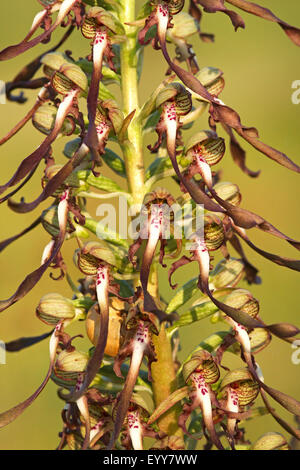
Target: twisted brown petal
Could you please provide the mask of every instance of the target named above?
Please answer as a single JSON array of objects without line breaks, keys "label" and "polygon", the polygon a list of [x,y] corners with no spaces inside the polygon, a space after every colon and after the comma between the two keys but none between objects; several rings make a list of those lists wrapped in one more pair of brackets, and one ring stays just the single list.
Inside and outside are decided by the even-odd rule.
[{"label": "twisted brown petal", "polygon": [[60,231],[58,236],[55,240],[50,250],[50,254],[45,259],[40,267],[28,275],[26,277],[20,285],[16,291],[9,299],[0,301],[0,313],[18,301],[22,298],[35,286],[42,276],[47,269],[56,258],[60,250],[65,238],[67,222],[68,208],[68,204],[66,199],[63,199],[60,203],[58,213],[59,225]]},{"label": "twisted brown petal", "polygon": [[0,187],[0,195],[7,189],[11,186],[15,185],[21,180],[31,171],[37,166],[48,151],[51,145],[56,138],[73,104],[74,99],[75,99],[79,92],[79,89],[73,89],[70,93],[66,95],[61,103],[57,112],[55,124],[53,129],[36,151],[23,160],[19,167],[11,179],[4,185]]},{"label": "twisted brown petal", "polygon": [[[69,13],[77,2],[82,0],[64,0],[61,6],[56,20],[50,28],[35,38],[30,41],[28,41],[29,38],[33,33],[35,31],[31,31],[29,37],[27,36],[22,42],[16,45],[10,46],[6,48],[0,52],[0,61],[7,60],[11,59],[23,53],[45,40],[49,38],[53,31],[62,23],[64,19]],[[43,20],[43,18],[38,23],[37,21],[35,29],[36,30]],[[45,12],[46,17],[47,12]]]},{"label": "twisted brown petal", "polygon": [[8,352],[17,352],[40,342],[49,337],[53,332],[53,330],[51,331],[46,333],[38,336],[30,337],[22,337],[12,341],[8,342],[5,343],[5,350]]},{"label": "twisted brown petal", "polygon": [[53,368],[55,362],[56,352],[57,347],[59,343],[59,338],[58,331],[61,327],[61,324],[58,324],[56,328],[52,334],[50,341],[50,362],[48,371],[45,378],[41,384],[35,392],[27,399],[16,406],[7,411],[0,414],[0,428],[4,427],[12,422],[22,414],[33,402],[40,394],[47,384],[50,378]]},{"label": "twisted brown petal", "polygon": [[243,20],[240,15],[233,11],[227,9],[224,4],[225,0],[196,0],[198,4],[202,5],[204,9],[204,11],[209,13],[222,12],[227,15],[228,15],[236,31],[239,27],[244,29],[245,28],[245,24]]},{"label": "twisted brown petal", "polygon": [[31,225],[18,234],[5,240],[0,243],[0,252],[4,250],[5,248],[13,242],[29,232],[37,226],[38,226],[41,221],[41,219],[40,217],[34,221]]},{"label": "twisted brown petal", "polygon": [[19,132],[24,126],[33,116],[37,110],[49,96],[49,94],[47,88],[43,87],[39,94],[37,99],[34,105],[19,123],[5,136],[0,140],[0,145],[2,145]]},{"label": "twisted brown petal", "polygon": [[300,46],[300,30],[294,27],[283,21],[277,17],[268,9],[254,3],[244,0],[225,0],[229,3],[247,12],[262,18],[276,23],[283,29],[285,33],[291,40],[295,45]]},{"label": "twisted brown petal", "polygon": [[244,231],[241,228],[234,225],[235,230],[242,239],[246,242],[248,246],[265,258],[273,262],[274,263],[279,265],[296,271],[300,271],[300,260],[286,258],[270,253],[267,252],[255,246],[247,236]]}]

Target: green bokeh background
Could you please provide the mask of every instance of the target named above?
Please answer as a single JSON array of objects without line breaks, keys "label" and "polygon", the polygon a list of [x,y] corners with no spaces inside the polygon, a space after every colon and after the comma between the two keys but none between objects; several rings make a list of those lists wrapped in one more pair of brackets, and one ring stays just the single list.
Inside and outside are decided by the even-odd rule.
[{"label": "green bokeh background", "polygon": [[[203,44],[195,35],[193,42],[200,66],[214,66],[223,69],[226,85],[221,99],[240,112],[244,125],[255,126],[259,129],[262,140],[283,151],[300,164],[299,126],[300,107],[291,103],[292,82],[300,78],[300,49],[290,42],[278,26],[243,13],[247,30],[235,33],[228,18],[223,14],[205,15],[202,28],[206,32],[214,32],[216,36],[215,44]],[[284,232],[296,239],[300,239],[300,226],[298,214],[299,180],[296,174],[279,166],[243,143],[247,151],[247,160],[249,168],[262,170],[259,179],[249,179],[234,165],[228,152],[222,163],[224,180],[238,183],[243,195],[243,206],[260,214]],[[16,421],[0,432],[0,449],[52,449],[56,447],[61,423],[60,414],[62,403],[57,397],[55,384],[49,383],[46,389],[31,407]],[[277,266],[247,250],[252,262],[259,267],[263,285],[251,287],[252,293],[260,300],[262,317],[268,323],[288,321],[300,326],[299,311],[299,283],[297,273]],[[44,342],[18,354],[7,354],[7,365],[0,365],[0,411],[6,410],[29,396],[41,382],[48,366],[48,343]],[[39,266],[42,250],[50,238],[40,227],[9,247],[0,257],[1,274],[0,299],[9,297],[27,273]],[[71,293],[65,282],[54,282],[46,273],[40,283],[24,299],[0,315],[0,339],[6,341],[19,337],[40,334],[49,328],[35,318],[35,308],[41,296],[49,292]],[[299,375],[300,367],[292,364],[291,358],[292,350],[290,345],[273,338],[271,345],[259,355],[258,361],[263,370],[267,383],[300,399]],[[1,0],[0,49],[15,43],[24,37],[39,6],[35,0]],[[41,135],[29,123],[16,137],[1,148],[1,185],[10,177],[21,160],[41,143]],[[160,53],[147,48],[145,55],[145,64],[140,87],[141,103],[163,79],[165,64]],[[10,103],[0,106],[0,130],[1,137],[17,123],[32,106],[36,92],[25,92],[29,99],[25,105]],[[184,358],[202,339],[221,327],[211,324],[208,320],[182,330],[182,349],[179,357]],[[1,205],[1,240],[19,232],[38,216],[38,212],[18,216]],[[270,8],[280,17],[291,24],[300,25],[300,6],[298,0],[265,0],[258,3]],[[252,229],[251,237],[258,246],[287,257],[297,257],[297,252],[288,244]],[[48,46],[39,46],[10,62],[1,63],[0,80],[10,81],[23,66]],[[269,416],[247,424],[248,437],[253,440],[264,432],[281,429]],[[89,44],[77,31],[64,47],[72,50],[75,58],[89,53]],[[28,200],[35,198],[40,192],[41,169],[21,193]],[[71,241],[64,246],[63,254],[75,279],[80,277],[72,262],[72,253],[76,243]],[[166,272],[160,270],[160,283],[166,298],[170,299],[172,294],[166,280]],[[184,282],[190,277],[196,275],[196,267],[190,267],[177,274],[178,281]],[[58,162],[65,161],[61,151],[66,140],[54,144],[54,154]],[[208,127],[205,115],[194,125],[193,132]],[[240,360],[226,355],[224,364],[240,366]],[[82,324],[69,329],[70,334],[81,332]],[[76,341],[79,349],[88,347],[84,339]],[[146,165],[153,158],[146,149],[145,153]],[[90,203],[90,213],[95,216],[96,204]],[[60,36],[60,32],[54,35],[53,42]],[[281,416],[291,419],[284,411]],[[106,169],[104,175],[113,176]],[[124,184],[123,180],[116,178],[119,184]]]}]

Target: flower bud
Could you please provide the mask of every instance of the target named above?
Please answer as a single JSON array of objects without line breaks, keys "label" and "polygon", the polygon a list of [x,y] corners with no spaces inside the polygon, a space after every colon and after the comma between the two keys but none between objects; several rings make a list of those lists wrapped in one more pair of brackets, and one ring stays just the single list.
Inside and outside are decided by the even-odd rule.
[{"label": "flower bud", "polygon": [[84,246],[79,253],[78,258],[78,267],[84,274],[92,276],[97,274],[97,272],[99,265],[103,261],[112,266],[116,266],[116,261],[115,257],[113,253],[104,243],[96,242],[88,242]]},{"label": "flower bud", "polygon": [[223,224],[219,218],[215,216],[206,215],[204,218],[204,234],[205,244],[208,251],[214,251],[218,249],[223,243],[225,238]]},{"label": "flower bud", "polygon": [[67,61],[64,55],[60,53],[54,52],[56,53],[49,53],[43,56],[41,60],[41,62],[43,65],[43,71],[46,77],[50,79],[51,79],[55,72],[59,71],[59,70],[63,64],[67,63]]},{"label": "flower bud", "polygon": [[284,436],[279,433],[275,432],[269,432],[260,437],[252,446],[252,450],[289,450],[289,447],[287,442]]},{"label": "flower bud", "polygon": [[235,184],[228,182],[218,182],[214,187],[215,190],[218,196],[225,201],[229,202],[230,203],[235,206],[237,206],[240,204],[242,197],[238,186]]},{"label": "flower bud", "polygon": [[39,319],[45,323],[49,325],[56,325],[59,321],[68,319],[70,320],[75,317],[76,310],[71,300],[64,297],[60,294],[55,293],[51,293],[42,297],[38,305],[36,310],[36,314]]},{"label": "flower bud", "polygon": [[180,12],[172,21],[174,27],[168,30],[168,36],[176,38],[186,38],[198,32],[199,28],[198,24],[192,16],[185,12]]},{"label": "flower bud", "polygon": [[223,138],[218,137],[216,133],[208,130],[209,131],[202,131],[192,136],[188,141],[185,147],[184,152],[188,158],[193,159],[195,155],[199,155],[200,157],[204,158],[208,165],[212,166],[218,163],[223,157],[225,153],[225,142]]},{"label": "flower bud", "polygon": [[220,372],[218,367],[210,353],[204,350],[199,350],[192,355],[191,359],[184,364],[182,371],[185,382],[189,382],[188,381],[192,373],[196,372],[200,373],[204,376],[206,384],[211,384],[217,382],[220,376]]},{"label": "flower bud", "polygon": [[101,26],[105,26],[107,28],[113,33],[119,35],[124,35],[124,29],[117,17],[105,9],[97,6],[89,9],[81,28],[81,31],[84,37],[88,39],[94,40],[97,32]]},{"label": "flower bud", "polygon": [[182,84],[178,82],[174,82],[165,86],[158,95],[156,99],[156,108],[158,108],[168,101],[173,101],[175,104],[175,110],[177,115],[180,116],[188,114],[191,110],[192,106],[191,94]]},{"label": "flower bud", "polygon": [[267,347],[270,342],[272,338],[272,337],[269,331],[263,328],[255,328],[254,330],[249,333],[249,336],[251,348],[251,353],[255,354],[261,351],[266,347]]},{"label": "flower bud", "polygon": [[88,89],[88,81],[87,77],[80,67],[74,64],[68,64],[64,63],[60,68],[52,77],[52,85],[55,90],[59,93],[64,95],[67,94],[72,90],[77,88],[84,92]]},{"label": "flower bud", "polygon": [[212,272],[210,276],[210,282],[214,289],[218,289],[226,287],[235,287],[243,276],[244,272],[244,266],[243,261],[232,258],[228,260],[224,259],[220,262],[217,265]]},{"label": "flower bud", "polygon": [[185,0],[165,0],[166,5],[167,4],[169,12],[171,15],[175,15],[179,13],[183,8],[185,3]]},{"label": "flower bud", "polygon": [[258,315],[259,311],[259,304],[258,300],[254,298],[250,292],[245,289],[236,289],[226,297],[225,302],[228,305],[234,308],[241,310],[249,315],[254,318]]},{"label": "flower bud", "polygon": [[[57,108],[50,104],[45,104],[38,108],[38,110],[34,114],[32,120],[34,127],[44,134],[49,135],[53,129],[55,123],[57,112]],[[67,136],[71,135],[74,131],[76,127],[74,120],[67,118],[64,122],[60,131],[63,135],[67,135]]]},{"label": "flower bud", "polygon": [[[74,171],[66,178],[62,186],[55,191],[52,195],[52,196],[56,197],[60,195],[65,189],[65,187],[78,188],[80,187],[80,182],[76,171]],[[61,165],[51,165],[45,170],[45,174],[42,179],[42,186],[45,187],[49,180],[50,180],[60,171],[63,166]]]},{"label": "flower bud", "polygon": [[72,387],[76,385],[79,375],[85,371],[87,364],[89,359],[87,354],[74,350],[73,351],[63,350],[58,356],[54,368],[54,373],[51,378],[59,385],[66,387]]},{"label": "flower bud", "polygon": [[252,376],[248,369],[240,368],[228,372],[224,377],[221,383],[220,388],[222,392],[227,393],[226,388],[229,387],[233,389],[236,393],[238,397],[239,405],[244,406],[251,404],[255,400],[258,395],[259,391],[259,387],[258,383],[254,381]]}]

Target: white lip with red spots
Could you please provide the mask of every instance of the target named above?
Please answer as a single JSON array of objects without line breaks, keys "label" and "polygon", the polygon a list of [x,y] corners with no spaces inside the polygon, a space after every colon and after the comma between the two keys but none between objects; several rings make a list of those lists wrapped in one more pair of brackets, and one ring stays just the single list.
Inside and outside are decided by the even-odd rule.
[{"label": "white lip with red spots", "polygon": [[136,450],[143,450],[142,433],[142,428],[140,420],[139,412],[137,411],[130,411],[132,412],[128,412],[127,416],[128,422],[128,429],[132,444],[133,449]]}]

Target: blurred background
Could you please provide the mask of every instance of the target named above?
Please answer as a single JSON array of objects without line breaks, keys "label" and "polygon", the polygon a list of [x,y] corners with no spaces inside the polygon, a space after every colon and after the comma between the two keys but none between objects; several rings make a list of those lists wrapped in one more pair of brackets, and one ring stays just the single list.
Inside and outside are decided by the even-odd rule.
[{"label": "blurred background", "polygon": [[[296,162],[300,164],[300,105],[292,104],[292,83],[300,78],[300,50],[286,36],[278,25],[241,13],[246,23],[246,29],[235,33],[227,16],[220,14],[204,14],[202,32],[216,33],[215,43],[205,44],[196,36],[191,38],[200,66],[214,66],[223,70],[226,86],[221,96],[222,100],[240,113],[244,125],[257,127],[263,141],[284,152]],[[289,236],[300,240],[299,203],[299,182],[298,175],[278,165],[243,142],[243,146],[247,151],[247,165],[253,170],[262,170],[257,180],[247,177],[234,165],[228,151],[222,162],[223,180],[238,183],[243,196],[242,206],[261,215]],[[62,425],[60,414],[62,403],[56,395],[56,386],[51,381],[35,403],[16,421],[0,431],[0,449],[54,449],[58,443],[58,434]],[[299,279],[297,273],[275,265],[246,249],[251,262],[259,268],[262,284],[250,287],[251,291],[260,301],[262,317],[266,323],[289,321],[300,327],[299,308]],[[7,364],[0,366],[0,412],[12,407],[29,396],[41,382],[48,368],[48,340],[22,352],[7,354]],[[55,282],[46,273],[36,287],[21,301],[2,313],[0,317],[0,340],[9,341],[18,337],[38,335],[50,329],[35,317],[35,309],[40,298],[47,293],[55,291],[71,297],[71,292],[65,281]],[[0,298],[5,299],[11,295],[25,276],[39,265],[43,248],[50,237],[40,226],[0,254],[1,271]],[[259,354],[258,360],[268,384],[300,399],[300,365],[292,365],[292,346],[275,338],[267,349]],[[18,42],[27,34],[34,14],[40,9],[36,0],[3,0],[1,4],[0,49]],[[1,159],[0,185],[10,178],[18,164],[38,146],[43,136],[29,123],[19,134],[0,149]],[[149,47],[145,51],[144,69],[140,85],[141,104],[163,79],[166,66],[160,54]],[[2,204],[0,211],[1,240],[19,232],[31,223],[51,202],[47,201],[34,213],[17,215]],[[26,113],[34,103],[37,91],[25,91],[28,101],[23,105],[9,102],[0,106],[0,136],[5,135]],[[179,356],[182,360],[203,339],[221,327],[204,320],[197,326],[187,327],[181,331],[182,349]],[[292,25],[300,27],[300,5],[298,0],[265,0],[258,2]],[[286,243],[254,229],[249,233],[254,243],[270,252],[293,258],[297,256],[297,252]],[[1,63],[0,80],[11,81],[21,68],[45,49],[49,45],[37,47],[13,60]],[[280,431],[279,425],[270,417],[266,416],[246,424],[248,439],[255,440],[266,431]],[[89,43],[76,31],[62,49],[72,49],[74,58],[89,54]],[[34,199],[40,192],[41,168],[29,184],[19,193],[29,201]],[[72,264],[72,255],[76,241],[70,241],[63,246],[63,255],[75,280],[81,277]],[[178,272],[176,280],[182,283],[198,274],[193,266]],[[54,145],[54,155],[58,163],[66,161],[61,152],[68,138],[64,138]],[[172,293],[166,281],[166,272],[160,269],[160,282],[166,298],[170,300]],[[186,135],[208,127],[206,113]],[[240,367],[240,359],[226,355],[225,365]],[[78,339],[76,343],[78,349],[86,350],[88,345],[85,339]],[[84,331],[81,324],[67,330],[71,335]],[[125,181],[104,169],[104,174],[115,178],[121,186]],[[89,205],[91,215],[96,216],[96,204],[92,201]],[[146,166],[155,158],[145,150]],[[52,36],[52,44],[61,36],[60,31]],[[292,422],[291,416],[280,410],[281,415]],[[154,135],[146,139],[146,144],[154,141]],[[244,282],[239,286],[248,288]]]}]

